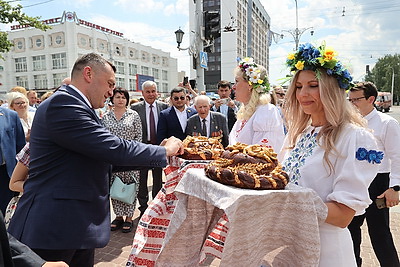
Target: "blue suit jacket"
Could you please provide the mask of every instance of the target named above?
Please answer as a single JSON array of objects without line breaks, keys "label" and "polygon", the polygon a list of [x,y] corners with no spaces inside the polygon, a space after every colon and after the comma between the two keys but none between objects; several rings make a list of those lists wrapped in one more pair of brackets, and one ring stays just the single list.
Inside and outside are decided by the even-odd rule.
[{"label": "blue suit jacket", "polygon": [[9,232],[18,239],[32,248],[41,249],[86,249],[105,246],[109,240],[110,231],[109,184],[112,165],[129,166],[161,167],[166,166],[166,150],[162,147],[149,145],[134,141],[127,141],[113,135],[105,128],[101,124],[94,110],[89,107],[77,92],[69,87],[60,90],[39,106],[35,116],[31,132],[30,143],[31,157],[29,177],[24,186],[24,193],[20,200],[16,211],[9,226]]},{"label": "blue suit jacket", "polygon": [[1,142],[0,146],[6,163],[7,172],[10,178],[11,176],[16,164],[16,154],[24,147],[25,143],[25,137],[24,133],[20,119],[15,111],[5,108],[0,107],[0,138]]},{"label": "blue suit jacket", "polygon": [[[182,140],[186,138],[186,135],[180,124],[179,120],[173,107],[170,107],[161,111],[159,116],[157,128],[157,140],[159,144],[166,138],[173,136]],[[189,118],[193,115],[198,113],[194,108],[188,107],[186,110],[187,118]]]}]

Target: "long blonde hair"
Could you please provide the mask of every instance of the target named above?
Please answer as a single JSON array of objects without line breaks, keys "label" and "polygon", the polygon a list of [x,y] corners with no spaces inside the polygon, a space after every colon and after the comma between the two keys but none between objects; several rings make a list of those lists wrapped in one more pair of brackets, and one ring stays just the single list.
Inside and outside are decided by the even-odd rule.
[{"label": "long blonde hair", "polygon": [[[330,153],[337,153],[335,146],[337,139],[346,123],[351,123],[362,127],[366,127],[366,122],[358,111],[354,108],[352,104],[346,100],[346,94],[345,90],[340,88],[338,82],[334,77],[327,75],[326,70],[320,68],[318,76],[320,97],[323,107],[327,123],[321,129],[317,136],[318,143],[325,151],[324,156],[324,160],[328,165],[330,170],[333,171],[333,166],[328,157]],[[286,101],[284,109],[284,113],[288,126],[288,132],[289,148],[293,148],[298,138],[305,128],[311,124],[311,116],[303,112],[302,108],[296,98],[296,88],[295,84],[301,71],[297,71],[292,80],[286,95]]]},{"label": "long blonde hair", "polygon": [[[251,96],[249,101],[246,105],[244,102],[237,113],[237,119],[244,120],[248,120],[254,113],[259,105],[262,105],[270,103],[270,95],[267,93],[258,93],[253,87],[251,90]],[[234,71],[235,78],[236,77],[241,77],[245,80],[248,81],[248,76],[243,72],[241,68],[237,67],[236,67]],[[266,70],[263,66],[259,65],[258,66],[261,71],[260,78],[262,79],[266,78],[267,74]]]}]

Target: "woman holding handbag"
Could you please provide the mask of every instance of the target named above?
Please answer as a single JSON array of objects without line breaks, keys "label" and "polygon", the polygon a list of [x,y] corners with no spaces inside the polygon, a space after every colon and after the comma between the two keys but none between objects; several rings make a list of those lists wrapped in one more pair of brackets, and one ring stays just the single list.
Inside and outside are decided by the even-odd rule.
[{"label": "woman holding handbag", "polygon": [[[110,130],[110,132],[124,139],[140,141],[142,140],[142,133],[140,117],[137,112],[127,108],[129,101],[129,94],[127,90],[122,88],[114,88],[113,96],[109,99],[113,105],[110,111],[107,112],[102,118],[104,126]],[[127,233],[132,231],[132,218],[134,214],[136,201],[136,189],[133,197],[128,201],[124,200],[125,202],[115,199],[111,196],[112,205],[116,218],[111,223],[111,232],[122,228],[122,232]],[[139,171],[127,171],[125,172],[121,172],[113,173],[111,180],[112,184],[116,183],[120,185],[123,184],[128,185],[135,184],[138,189],[139,175]]]}]

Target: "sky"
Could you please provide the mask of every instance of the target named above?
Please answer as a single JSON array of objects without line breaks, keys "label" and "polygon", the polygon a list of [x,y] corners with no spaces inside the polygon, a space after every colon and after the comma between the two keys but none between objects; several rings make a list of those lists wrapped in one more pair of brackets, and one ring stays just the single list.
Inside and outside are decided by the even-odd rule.
[{"label": "sky", "polygon": [[[400,54],[400,0],[332,0],[328,1],[306,0],[298,0],[298,27],[300,31],[304,31],[300,37],[300,43],[309,42],[319,44],[323,41],[337,51],[342,62],[347,65],[355,80],[363,80],[367,64],[372,69],[377,60],[387,54]],[[174,32],[180,27],[184,32],[188,33],[189,23],[189,14],[188,5],[190,0],[22,0],[12,2],[21,4],[25,13],[31,16],[39,16],[43,19],[55,18],[61,16],[64,11],[76,12],[78,18],[124,33],[124,37],[132,41],[170,52],[171,56],[178,59],[178,71],[184,70],[189,74],[190,64],[190,58],[187,51],[178,51]],[[294,37],[287,31],[293,31],[296,27],[296,15],[295,0],[260,0],[271,19],[271,30],[278,35],[283,34],[283,39],[277,38],[276,42],[272,41],[270,48],[270,60],[269,73],[271,84],[279,84],[279,79],[286,76],[288,72],[284,64],[288,53],[292,52],[295,48]],[[188,34],[185,34],[182,47],[189,46]],[[7,26],[2,25],[0,28],[7,30]]]}]

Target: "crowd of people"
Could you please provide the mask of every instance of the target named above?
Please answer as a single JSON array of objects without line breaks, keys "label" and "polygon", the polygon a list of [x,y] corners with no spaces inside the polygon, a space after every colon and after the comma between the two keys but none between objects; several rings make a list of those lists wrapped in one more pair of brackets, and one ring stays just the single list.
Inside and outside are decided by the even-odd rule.
[{"label": "crowd of people", "polygon": [[[270,86],[266,69],[251,58],[241,59],[233,72],[235,83],[221,80],[217,86],[218,98],[213,99],[187,84],[181,83],[170,91],[169,97],[160,102],[156,83],[148,80],[141,85],[143,100],[131,99],[128,90],[115,87],[115,67],[99,55],[91,53],[78,58],[73,67],[70,78],[55,92],[44,95],[40,104],[36,92],[14,87],[7,103],[0,107],[0,128],[3,133],[12,129],[12,135],[0,134],[0,175],[7,179],[0,179],[0,201],[2,213],[6,215],[10,244],[30,247],[26,256],[54,266],[94,266],[94,248],[107,246],[110,236],[110,230],[128,233],[134,229],[133,220],[137,199],[141,218],[149,203],[148,179],[150,170],[153,181],[152,198],[163,188],[163,169],[167,164],[167,157],[181,154],[183,150],[182,140],[188,136],[202,136],[219,138],[224,147],[238,142],[251,145],[256,144],[270,147],[279,154],[279,159],[293,184],[313,189],[326,205],[327,217],[319,226],[320,246],[320,266],[360,266],[361,226],[366,219],[372,244],[381,266],[400,266],[389,225],[389,208],[399,204],[400,176],[398,139],[400,135],[400,124],[389,116],[376,111],[374,104],[378,89],[370,82],[353,84],[351,75],[336,57],[336,52],[323,45],[302,44],[294,53],[289,54],[286,63],[293,75],[287,88]],[[109,189],[117,179],[128,185],[136,184],[134,201],[129,203],[111,198],[111,204],[116,217],[110,224]],[[375,203],[376,199],[383,199],[385,208],[378,208]],[[14,205],[11,213],[9,202],[20,192]]]}]

